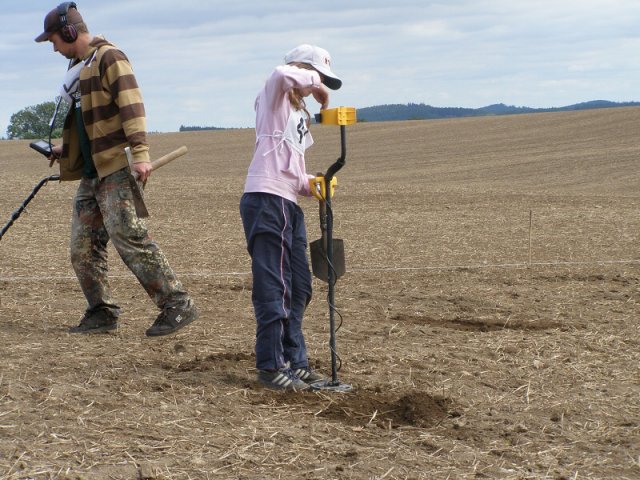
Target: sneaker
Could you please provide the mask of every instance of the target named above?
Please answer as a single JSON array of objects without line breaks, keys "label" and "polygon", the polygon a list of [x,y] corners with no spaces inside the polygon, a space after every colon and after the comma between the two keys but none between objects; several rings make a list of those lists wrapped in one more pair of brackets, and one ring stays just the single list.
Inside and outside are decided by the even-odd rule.
[{"label": "sneaker", "polygon": [[294,374],[303,381],[308,384],[311,385],[317,382],[326,381],[327,378],[308,367],[299,368],[294,370]]},{"label": "sneaker", "polygon": [[258,370],[258,381],[263,385],[269,388],[279,390],[297,391],[310,389],[310,385],[309,385],[297,377],[291,369],[286,367],[279,370],[272,371],[266,370]]},{"label": "sneaker", "polygon": [[106,309],[101,309],[92,313],[86,312],[81,319],[79,325],[69,328],[69,333],[102,333],[117,329],[118,325],[118,317],[114,315]]},{"label": "sneaker", "polygon": [[146,332],[146,336],[161,336],[173,333],[191,323],[198,318],[198,312],[196,307],[192,300],[189,300],[186,306],[165,308],[158,316],[152,326]]}]

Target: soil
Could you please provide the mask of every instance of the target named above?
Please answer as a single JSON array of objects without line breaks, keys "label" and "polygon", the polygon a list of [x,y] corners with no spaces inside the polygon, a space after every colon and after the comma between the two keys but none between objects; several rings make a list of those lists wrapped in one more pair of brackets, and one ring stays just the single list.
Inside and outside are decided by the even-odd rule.
[{"label": "soil", "polygon": [[[150,339],[143,335],[158,311],[110,246],[110,280],[123,314],[117,333],[73,336],[66,331],[78,321],[87,305],[69,263],[68,244],[71,204],[77,183],[47,183],[0,241],[0,479],[479,479],[640,479],[640,365],[639,143],[640,108],[620,108],[589,111],[431,121],[363,123],[347,127],[347,156],[334,201],[334,237],[344,239],[347,271],[335,285],[338,384],[354,387],[350,394],[331,391],[283,393],[265,389],[256,384],[250,264],[237,208],[254,142],[253,129],[149,135],[153,158],[186,144],[190,153],[155,172],[146,190],[150,231],[200,308],[200,319],[175,335]],[[57,172],[24,141],[0,141],[0,220],[8,219],[41,178]],[[313,367],[332,377],[326,283],[314,279],[314,298],[305,317],[305,334]],[[313,126],[315,144],[306,157],[309,172],[324,171],[339,156],[340,134],[338,127]],[[319,238],[317,201],[303,198],[309,241]]]}]

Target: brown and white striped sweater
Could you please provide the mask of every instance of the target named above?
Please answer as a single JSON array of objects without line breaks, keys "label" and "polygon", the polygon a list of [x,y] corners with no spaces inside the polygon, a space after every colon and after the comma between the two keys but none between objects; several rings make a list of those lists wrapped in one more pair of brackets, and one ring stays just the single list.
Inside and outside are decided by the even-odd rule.
[{"label": "brown and white striped sweater", "polygon": [[[96,36],[91,43],[87,57],[83,61],[87,64],[80,72],[81,105],[85,127],[91,144],[92,157],[99,176],[103,178],[129,165],[123,149],[130,145],[135,163],[150,162],[146,132],[146,119],[142,96],[131,66],[125,54],[103,38]],[[61,180],[76,180],[81,178],[83,162],[74,112],[71,108],[65,120],[63,135],[63,150],[60,162]]]}]

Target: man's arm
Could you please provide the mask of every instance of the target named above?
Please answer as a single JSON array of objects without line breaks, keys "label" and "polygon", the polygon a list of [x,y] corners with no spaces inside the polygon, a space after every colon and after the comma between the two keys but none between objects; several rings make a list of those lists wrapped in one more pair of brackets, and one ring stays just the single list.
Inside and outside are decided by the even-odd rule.
[{"label": "man's arm", "polygon": [[146,163],[150,161],[146,130],[146,116],[142,96],[130,63],[124,53],[117,49],[110,49],[103,55],[101,63],[102,82],[105,87],[109,89],[114,102],[118,108],[121,124],[130,147],[134,158],[134,164],[141,163]]}]

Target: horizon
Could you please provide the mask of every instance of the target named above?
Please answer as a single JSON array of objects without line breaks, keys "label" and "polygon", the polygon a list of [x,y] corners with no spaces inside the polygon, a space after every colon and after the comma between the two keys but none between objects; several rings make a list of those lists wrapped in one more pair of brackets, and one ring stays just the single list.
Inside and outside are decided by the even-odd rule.
[{"label": "horizon", "polygon": [[[184,0],[176,17],[174,3],[164,0],[111,1],[83,0],[77,4],[92,34],[103,34],[123,50],[131,61],[144,97],[149,131],[177,131],[181,125],[213,125],[223,128],[254,127],[253,101],[268,75],[290,49],[301,43],[316,43],[331,52],[333,69],[344,81],[342,89],[331,92],[330,106],[353,106],[360,109],[375,105],[421,103],[447,109],[450,104],[472,109],[497,104],[538,108],[551,108],[605,98],[613,102],[628,102],[637,97],[636,79],[640,77],[640,62],[628,60],[637,57],[640,41],[636,26],[640,13],[640,2],[593,0],[586,4],[577,0],[525,0],[521,2],[460,0],[446,4],[429,0],[401,0],[392,5],[378,0],[345,2],[332,0],[299,8],[292,0],[266,4],[230,4],[216,0],[208,3]],[[8,3],[4,13],[4,27],[0,33],[0,61],[7,66],[0,75],[5,101],[0,109],[0,136],[5,136],[11,115],[27,107],[54,100],[68,62],[47,44],[35,44],[34,37],[41,32],[44,15],[56,4]],[[314,100],[308,101],[310,110],[318,109]]]},{"label": "horizon", "polygon": [[[435,109],[455,109],[476,111],[498,106],[503,106],[506,108],[511,108],[529,110],[524,112],[498,113],[497,116],[506,115],[514,115],[532,113],[551,113],[575,110],[594,110],[610,108],[619,108],[640,106],[640,101],[635,101],[613,102],[608,100],[598,99],[573,104],[554,107],[542,107],[538,108],[523,106],[508,105],[504,103],[498,103],[475,108],[452,106],[441,107],[422,103],[411,102],[399,104],[386,104],[363,107],[356,110],[371,109],[398,106],[412,106],[410,105],[422,106]],[[182,124],[175,130],[163,131],[153,130],[147,130],[147,134],[180,133],[184,131],[199,131],[228,130],[254,128],[253,126],[242,126],[220,127],[213,125],[204,125]],[[364,119],[358,119],[358,122],[363,121],[369,122],[394,121],[399,121],[410,120],[406,119],[374,120]],[[606,103],[609,105],[601,106],[591,106],[578,109],[571,108],[598,103],[600,102]],[[441,118],[411,118],[411,120],[436,120]],[[9,139],[4,136],[0,136],[0,141],[5,140],[34,140],[32,139]],[[475,116],[467,114],[462,114],[454,118],[462,118]]]}]

